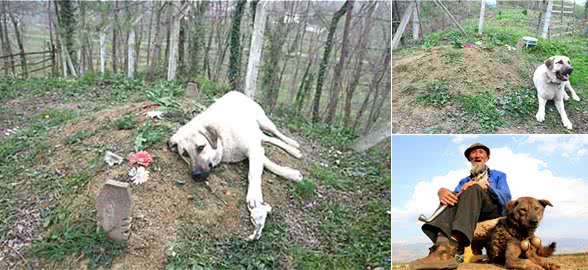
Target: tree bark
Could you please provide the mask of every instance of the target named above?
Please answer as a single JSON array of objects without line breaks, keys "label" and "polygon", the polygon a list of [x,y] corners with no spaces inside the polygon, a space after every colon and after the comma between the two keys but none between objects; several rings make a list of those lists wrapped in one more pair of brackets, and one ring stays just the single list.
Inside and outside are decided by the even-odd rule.
[{"label": "tree bark", "polygon": [[230,57],[228,73],[228,77],[230,85],[232,90],[238,90],[240,85],[240,67],[241,63],[240,46],[240,31],[241,19],[245,5],[247,1],[245,0],[239,0],[236,5],[235,11],[234,11],[231,25],[230,40]]},{"label": "tree bark", "polygon": [[114,1],[112,8],[114,18],[114,22],[112,25],[112,59],[111,57],[113,73],[116,74],[118,70],[117,69],[117,64],[118,60],[117,55],[117,42],[118,24],[119,26],[118,17],[118,1]]},{"label": "tree bark", "polygon": [[135,75],[135,61],[136,57],[135,46],[135,31],[133,26],[131,26],[128,38],[128,43],[127,41],[128,46],[127,69],[127,78],[130,79],[134,79]]},{"label": "tree bark", "polygon": [[181,25],[181,19],[183,18],[183,14],[184,6],[180,6],[181,3],[177,1],[173,2],[172,10],[170,13],[170,20],[172,20],[170,39],[169,43],[170,49],[168,61],[168,67],[167,80],[175,80],[177,75],[177,71],[178,61],[179,54],[178,54],[180,43],[179,37]]},{"label": "tree bark", "polygon": [[152,39],[151,38],[152,29],[153,17],[155,13],[156,8],[156,4],[155,2],[151,2],[152,7],[149,21],[148,33],[147,42],[147,51],[146,64],[148,68],[150,66],[151,48]]},{"label": "tree bark", "polygon": [[339,61],[335,67],[334,74],[333,78],[334,84],[330,92],[329,101],[327,107],[327,115],[325,121],[328,124],[332,124],[334,120],[337,108],[339,98],[340,90],[342,86],[341,80],[342,80],[341,76],[344,65],[348,54],[349,32],[350,25],[352,20],[352,16],[354,1],[348,0],[349,4],[347,7],[345,24],[343,34],[343,38],[341,47],[341,51]]},{"label": "tree bark", "polygon": [[245,83],[244,93],[251,98],[255,99],[256,88],[256,84],[258,72],[259,64],[263,47],[264,39],[264,34],[266,19],[266,1],[259,1],[256,6],[255,17],[253,32],[251,39],[251,47],[249,51],[249,57],[246,76]]},{"label": "tree bark", "polygon": [[320,107],[320,102],[324,80],[332,46],[333,38],[339,19],[346,13],[347,7],[350,3],[349,0],[333,15],[329,28],[328,36],[325,45],[323,56],[321,63],[319,67],[316,90],[313,101],[312,116],[312,121],[317,123],[320,119],[319,113]]},{"label": "tree bark", "polygon": [[[191,35],[190,48],[190,69],[189,73],[192,76],[200,75],[205,68],[203,62],[202,58],[205,57],[208,52],[205,52],[205,37],[206,33],[205,24],[205,16],[208,9],[208,2],[198,2],[198,8],[194,10],[194,16],[195,16],[192,27]],[[213,35],[208,35],[211,37]]]},{"label": "tree bark", "polygon": [[28,70],[25,52],[21,35],[18,25],[19,24],[18,22],[12,13],[8,13],[15,30],[15,34],[20,53],[22,76],[22,78],[27,79],[28,77]]},{"label": "tree bark", "polygon": [[[154,44],[152,57],[151,64],[149,72],[147,79],[149,81],[153,81],[154,76],[157,71],[158,63],[159,63],[161,46],[160,41],[160,23],[162,10],[165,8],[166,4],[167,3],[163,3],[161,7],[157,8],[156,18],[155,33],[155,37],[153,42]],[[158,6],[157,2],[153,4]]]},{"label": "tree bark", "polygon": [[345,102],[344,107],[344,115],[343,122],[345,127],[350,127],[351,123],[351,108],[353,96],[361,78],[363,66],[364,59],[367,52],[366,48],[368,40],[367,37],[368,37],[372,27],[372,16],[376,6],[378,2],[376,2],[366,4],[369,5],[368,10],[361,33],[357,42],[358,44],[355,50],[358,54],[356,60],[356,64],[352,78],[346,90]]},{"label": "tree bark", "polygon": [[[302,57],[301,52],[304,42],[304,41],[308,19],[304,18],[304,24],[302,25],[302,29],[298,29],[295,39],[297,40],[296,46],[297,48],[297,58],[295,66],[295,72],[289,88],[288,102],[291,102],[295,94],[295,88],[298,77],[299,69],[300,65],[300,61]],[[308,0],[305,14],[309,14],[310,5],[312,2]],[[299,35],[301,37],[298,39]],[[309,55],[306,56],[309,57]]]}]

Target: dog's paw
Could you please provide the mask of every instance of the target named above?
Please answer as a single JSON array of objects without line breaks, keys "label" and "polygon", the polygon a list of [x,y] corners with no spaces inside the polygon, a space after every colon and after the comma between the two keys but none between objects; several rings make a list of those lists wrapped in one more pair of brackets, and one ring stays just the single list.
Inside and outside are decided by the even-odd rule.
[{"label": "dog's paw", "polygon": [[545,113],[538,112],[536,115],[536,120],[539,122],[543,122],[545,119]]},{"label": "dog's paw", "polygon": [[576,101],[580,101],[580,99],[577,95],[573,95],[572,98]]},{"label": "dog's paw", "polygon": [[572,123],[571,123],[569,119],[563,119],[562,122],[565,128],[566,127],[567,129],[571,129],[569,130],[573,129]]},{"label": "dog's paw", "polygon": [[302,153],[299,149],[295,148],[296,149],[293,149],[291,154],[296,158],[298,159],[302,158]]},{"label": "dog's paw", "polygon": [[549,270],[559,270],[560,268],[560,266],[554,263],[548,262],[547,262],[543,265],[542,265],[544,269]]},{"label": "dog's paw", "polygon": [[290,175],[290,179],[297,182],[303,180],[303,176],[301,172],[297,170],[293,170],[292,174]]}]

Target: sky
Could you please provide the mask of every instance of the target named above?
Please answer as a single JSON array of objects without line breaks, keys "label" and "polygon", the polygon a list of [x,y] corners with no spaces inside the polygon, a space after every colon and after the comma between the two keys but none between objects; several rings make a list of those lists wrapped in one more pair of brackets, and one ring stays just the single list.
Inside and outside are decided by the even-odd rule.
[{"label": "sky", "polygon": [[588,135],[393,135],[392,143],[392,243],[421,243],[429,241],[420,228],[423,223],[416,221],[419,214],[430,216],[438,206],[437,190],[442,186],[453,191],[460,179],[468,176],[470,165],[463,153],[468,146],[477,142],[487,145],[491,150],[490,160],[486,163],[489,167],[506,173],[508,182],[513,199],[524,196],[529,196],[541,199],[547,199],[554,205],[545,209],[544,217],[536,235],[546,238],[588,238],[588,193]]}]

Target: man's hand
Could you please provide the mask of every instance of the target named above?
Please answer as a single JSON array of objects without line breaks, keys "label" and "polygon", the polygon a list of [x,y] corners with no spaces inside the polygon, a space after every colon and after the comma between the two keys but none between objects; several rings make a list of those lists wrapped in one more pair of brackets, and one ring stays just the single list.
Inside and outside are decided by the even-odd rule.
[{"label": "man's hand", "polygon": [[440,188],[438,192],[438,196],[440,201],[440,203],[447,205],[453,206],[454,205],[458,202],[458,196],[448,189],[444,188]]}]

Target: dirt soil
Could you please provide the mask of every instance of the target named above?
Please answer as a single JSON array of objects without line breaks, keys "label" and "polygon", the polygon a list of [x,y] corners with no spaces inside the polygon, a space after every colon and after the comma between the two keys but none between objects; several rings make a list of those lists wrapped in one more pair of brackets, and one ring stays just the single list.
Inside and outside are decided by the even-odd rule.
[{"label": "dirt soil", "polygon": [[[477,47],[464,49],[443,46],[426,49],[417,49],[408,53],[404,52],[394,55],[392,70],[392,127],[394,133],[412,134],[417,133],[480,133],[480,126],[474,121],[466,121],[467,115],[454,101],[438,107],[428,106],[417,103],[416,97],[430,94],[429,85],[435,81],[446,81],[450,98],[468,95],[479,95],[487,91],[493,92],[498,96],[508,94],[509,89],[517,87],[526,87],[535,92],[531,79],[535,68],[541,63],[528,63],[520,51],[511,47],[497,47],[493,49],[488,49]],[[566,131],[559,122],[559,117],[552,102],[548,102],[546,113],[546,123],[536,123],[534,113],[526,119],[518,119],[506,127],[499,128],[495,133],[562,133]],[[588,97],[582,94],[583,89],[575,88],[583,100],[576,110],[567,110],[569,118],[574,125],[574,132],[581,133],[588,133],[588,110],[584,100]]]},{"label": "dirt soil", "polygon": [[[569,254],[555,255],[546,259],[549,261],[558,264],[562,270],[584,270],[588,269],[588,253],[579,253],[577,254]],[[466,264],[460,264],[457,270],[494,270],[507,269],[503,267],[498,265],[487,263],[470,263]],[[409,269],[407,264],[399,263],[401,264],[396,264],[391,268],[396,269]]]}]

